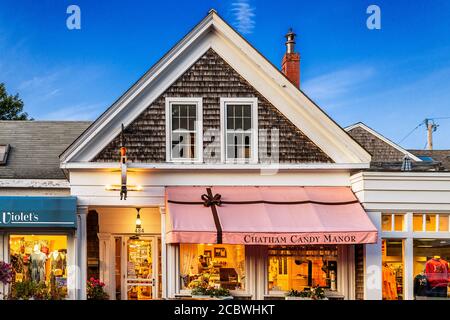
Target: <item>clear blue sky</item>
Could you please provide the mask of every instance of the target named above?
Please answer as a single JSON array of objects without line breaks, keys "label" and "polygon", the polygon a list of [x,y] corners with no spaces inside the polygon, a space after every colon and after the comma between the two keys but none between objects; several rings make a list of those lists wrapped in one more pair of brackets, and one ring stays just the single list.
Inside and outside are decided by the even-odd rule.
[{"label": "clear blue sky", "polygon": [[[284,52],[284,35],[291,25],[299,36],[297,47],[301,54],[301,88],[343,127],[361,120],[397,143],[426,117],[450,117],[450,1],[446,0],[381,0],[317,1],[200,0],[168,1],[130,0],[124,1],[80,0],[2,0],[0,7],[0,82],[4,82],[11,93],[19,93],[25,102],[27,112],[37,120],[94,120],[168,50],[205,16],[209,8],[215,8],[224,18],[241,31],[248,40],[278,67]],[[450,120],[441,119],[435,137],[435,148],[450,148]],[[71,3],[81,7],[81,30],[67,30],[66,25],[66,9]],[[381,7],[381,30],[369,30],[366,26],[366,9],[371,3]],[[426,133],[423,125],[402,143],[405,147],[423,149],[426,141]]]}]

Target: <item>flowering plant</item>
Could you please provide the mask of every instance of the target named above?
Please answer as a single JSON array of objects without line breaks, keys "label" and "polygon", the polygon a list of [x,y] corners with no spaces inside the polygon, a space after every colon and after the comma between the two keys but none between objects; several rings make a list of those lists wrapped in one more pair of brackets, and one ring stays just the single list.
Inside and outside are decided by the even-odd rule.
[{"label": "flowering plant", "polygon": [[0,261],[0,283],[2,283],[5,285],[11,283],[13,276],[13,270],[11,264],[5,263],[7,262]]},{"label": "flowering plant", "polygon": [[193,287],[191,293],[191,295],[205,296],[216,297],[221,297],[230,296],[230,292],[228,289],[222,288],[221,287],[217,288],[210,286],[206,285],[203,283],[201,284]]},{"label": "flowering plant", "polygon": [[102,282],[98,279],[93,278],[95,277],[91,277],[87,283],[87,299],[90,300],[108,300],[109,298],[108,294],[107,294],[104,290],[105,283]]}]

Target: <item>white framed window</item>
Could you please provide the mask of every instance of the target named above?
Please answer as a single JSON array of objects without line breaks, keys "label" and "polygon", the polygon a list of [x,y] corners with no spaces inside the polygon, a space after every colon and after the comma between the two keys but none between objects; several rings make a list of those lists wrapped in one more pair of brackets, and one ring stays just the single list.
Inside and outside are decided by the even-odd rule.
[{"label": "white framed window", "polygon": [[258,163],[258,105],[257,98],[220,98],[221,117],[222,147],[222,162],[253,163]]},{"label": "white framed window", "polygon": [[413,213],[413,232],[449,232],[450,228],[450,223],[449,214],[425,213]]},{"label": "white framed window", "polygon": [[8,153],[9,153],[10,145],[8,144],[4,145],[0,145],[0,165],[5,165],[7,161]]},{"label": "white framed window", "polygon": [[169,162],[203,162],[203,133],[202,116],[203,112],[202,103],[202,98],[175,98],[171,97],[166,99],[166,160]]},{"label": "white framed window", "polygon": [[382,231],[387,232],[401,232],[406,231],[405,224],[405,214],[401,213],[383,213],[382,216]]}]

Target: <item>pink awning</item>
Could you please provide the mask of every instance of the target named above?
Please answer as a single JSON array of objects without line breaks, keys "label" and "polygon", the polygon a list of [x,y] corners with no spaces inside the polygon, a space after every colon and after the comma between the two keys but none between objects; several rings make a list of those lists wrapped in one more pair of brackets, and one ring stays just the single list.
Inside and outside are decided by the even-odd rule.
[{"label": "pink awning", "polygon": [[[268,245],[350,244],[373,243],[377,242],[377,230],[349,187],[211,187],[208,196],[207,187],[166,187],[167,220],[167,243],[215,243],[219,242],[229,244]],[[214,210],[217,215],[214,219]]]}]

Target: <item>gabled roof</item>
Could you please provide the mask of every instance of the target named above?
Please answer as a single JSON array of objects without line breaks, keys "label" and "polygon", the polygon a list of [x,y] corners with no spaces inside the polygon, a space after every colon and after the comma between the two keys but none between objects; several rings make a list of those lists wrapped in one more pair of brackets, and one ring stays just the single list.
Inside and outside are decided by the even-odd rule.
[{"label": "gabled roof", "polygon": [[414,161],[420,162],[422,160],[415,155],[409,152],[400,146],[361,122],[356,123],[345,128],[346,131],[369,152],[372,154],[372,162],[395,162],[402,161],[405,155],[409,156]]},{"label": "gabled roof", "polygon": [[68,163],[85,163],[90,161],[112,140],[119,134],[122,122],[126,127],[137,117],[182,74],[210,48],[217,53],[246,80],[332,159],[337,164],[367,165],[371,159],[371,155],[355,141],[310,99],[290,82],[285,76],[221,18],[216,11],[211,10],[207,16],[197,25],[105,112],[61,155],[62,167],[67,167]]},{"label": "gabled roof", "polygon": [[52,121],[0,121],[0,145],[9,144],[10,148],[8,158],[6,164],[0,166],[0,179],[67,179],[61,170],[58,155],[92,123],[90,122]]}]

